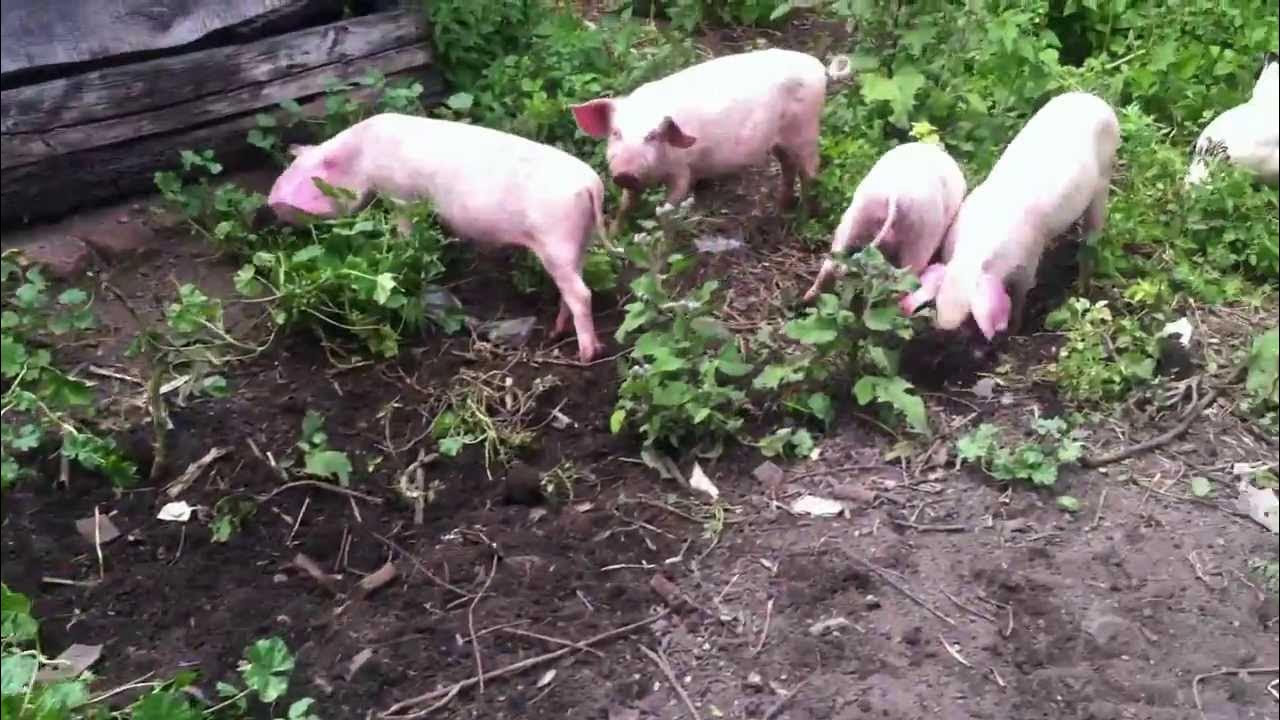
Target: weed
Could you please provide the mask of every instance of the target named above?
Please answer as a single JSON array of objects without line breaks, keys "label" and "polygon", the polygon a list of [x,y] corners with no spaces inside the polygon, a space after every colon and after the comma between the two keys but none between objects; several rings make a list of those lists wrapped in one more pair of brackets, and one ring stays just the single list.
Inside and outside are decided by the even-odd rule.
[{"label": "weed", "polygon": [[[109,711],[103,703],[109,695],[92,698],[88,692],[92,674],[87,672],[75,677],[50,681],[40,679],[39,670],[57,668],[58,661],[45,657],[38,648],[39,622],[32,616],[30,599],[0,583],[0,663],[3,667],[3,687],[0,691],[0,705],[3,709],[3,717],[15,720],[67,720],[86,717],[137,720],[198,720],[202,718],[226,719],[249,716],[251,700],[260,707],[273,708],[289,691],[289,675],[294,668],[294,658],[283,641],[275,637],[257,640],[246,649],[239,668],[244,687],[238,688],[228,683],[217,683],[217,690],[223,701],[207,709],[198,709],[183,689],[193,685],[198,677],[195,672],[185,671],[164,682],[136,683],[132,686],[145,692],[124,710]],[[311,710],[314,699],[302,698],[290,703],[282,717],[273,713],[269,716],[281,720],[320,720]]]},{"label": "weed", "polygon": [[[826,426],[833,420],[833,403],[828,393],[833,383],[842,384],[852,381],[853,395],[859,404],[881,403],[904,419],[913,431],[927,435],[929,428],[925,405],[909,383],[898,375],[901,345],[912,336],[912,320],[902,315],[897,305],[898,298],[918,285],[909,272],[893,268],[876,248],[869,248],[847,259],[835,258],[844,271],[833,292],[824,293],[798,317],[783,325],[783,334],[796,344],[783,352],[783,358],[764,367],[752,384],[755,389],[768,391],[787,407],[816,419]],[[772,335],[758,338],[760,345],[781,345]]]},{"label": "weed", "polygon": [[336,479],[342,487],[349,487],[350,477],[353,468],[350,460],[346,453],[328,448],[327,435],[323,430],[324,419],[320,414],[312,410],[308,410],[303,417],[301,437],[296,446],[303,454],[303,473],[324,479]]},{"label": "weed", "polygon": [[544,496],[564,498],[568,503],[573,501],[577,484],[587,479],[587,475],[574,463],[570,460],[561,460],[556,466],[542,475],[540,486]]},{"label": "weed", "polygon": [[988,474],[1000,481],[1024,480],[1041,487],[1051,487],[1056,483],[1060,467],[1078,461],[1083,455],[1083,444],[1072,438],[1067,422],[1061,418],[1037,418],[1030,424],[1037,438],[1019,444],[1015,447],[1002,442],[999,428],[989,423],[983,423],[973,431],[959,438],[956,444],[957,467],[963,464],[977,464]]},{"label": "weed", "polygon": [[615,434],[629,425],[639,430],[646,446],[662,445],[663,449],[680,448],[692,440],[703,446],[717,446],[723,438],[734,435],[742,425],[746,391],[733,382],[749,374],[753,368],[745,359],[732,332],[714,316],[713,297],[720,283],[709,280],[682,297],[674,295],[674,281],[693,267],[695,258],[681,252],[672,252],[678,234],[688,222],[691,199],[675,209],[665,205],[660,211],[661,230],[641,232],[624,248],[629,260],[645,272],[631,283],[633,301],[626,305],[626,316],[614,336],[621,343],[635,333],[634,347],[620,366],[622,381],[610,425]]},{"label": "weed", "polygon": [[92,300],[84,290],[70,287],[53,298],[50,284],[38,266],[22,270],[13,260],[13,251],[7,251],[0,263],[0,300],[3,304],[0,338],[0,371],[6,386],[0,403],[0,488],[9,488],[21,478],[34,474],[22,463],[49,438],[60,438],[59,453],[64,460],[62,481],[67,481],[68,462],[74,462],[87,469],[101,474],[118,486],[128,485],[136,478],[136,468],[121,452],[112,438],[100,434],[94,420],[96,398],[91,385],[57,366],[51,340],[94,327],[97,322],[90,308]]},{"label": "weed", "polygon": [[1107,300],[1092,302],[1083,298],[1073,298],[1046,318],[1046,327],[1064,332],[1067,338],[1052,369],[1056,381],[1065,396],[1073,401],[1090,403],[1113,401],[1122,398],[1135,388],[1152,380],[1155,373],[1158,350],[1158,339],[1155,333],[1144,329],[1142,321],[1129,317],[1115,317]]},{"label": "weed", "polygon": [[1280,340],[1280,328],[1273,328],[1255,337],[1249,350],[1246,380],[1246,412],[1251,415],[1263,418],[1263,423],[1275,432],[1280,423]]},{"label": "weed", "polygon": [[479,444],[483,447],[486,472],[496,462],[503,466],[511,462],[519,451],[532,443],[535,437],[528,424],[537,399],[560,382],[553,374],[536,379],[527,391],[517,387],[513,378],[502,372],[482,373],[463,369],[455,379],[450,389],[434,400],[435,416],[429,428],[432,437],[436,439],[438,452],[447,457],[457,457],[466,446]]},{"label": "weed", "polygon": [[[423,296],[445,272],[447,241],[435,222],[432,210],[424,203],[399,208],[379,199],[356,215],[316,222],[304,229],[286,228],[263,238],[235,278],[236,288],[244,295],[269,305],[271,321],[280,328],[302,323],[330,332],[349,333],[361,339],[371,353],[385,358],[397,355],[401,336],[422,327],[425,318]],[[462,317],[453,314],[436,319],[444,331],[455,332],[462,327]],[[410,218],[411,231],[405,238],[396,225],[400,215]]]},{"label": "weed", "polygon": [[245,521],[252,517],[257,512],[257,503],[249,498],[232,495],[220,499],[213,507],[213,514],[209,523],[212,542],[225,543],[241,529]]},{"label": "weed", "polygon": [[1280,594],[1280,561],[1274,560],[1252,559],[1249,564],[1250,571],[1257,576],[1265,590],[1272,595]]}]

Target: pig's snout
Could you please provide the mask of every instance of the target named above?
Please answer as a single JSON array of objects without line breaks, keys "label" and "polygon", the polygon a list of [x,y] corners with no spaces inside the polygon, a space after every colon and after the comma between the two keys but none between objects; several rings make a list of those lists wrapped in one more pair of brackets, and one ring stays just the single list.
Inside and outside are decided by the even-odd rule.
[{"label": "pig's snout", "polygon": [[633,173],[618,173],[613,175],[612,180],[615,185],[624,189],[634,191],[639,191],[641,183],[638,177]]},{"label": "pig's snout", "polygon": [[295,207],[283,202],[271,202],[269,205],[271,211],[275,216],[279,220],[286,223],[296,223],[300,215]]}]

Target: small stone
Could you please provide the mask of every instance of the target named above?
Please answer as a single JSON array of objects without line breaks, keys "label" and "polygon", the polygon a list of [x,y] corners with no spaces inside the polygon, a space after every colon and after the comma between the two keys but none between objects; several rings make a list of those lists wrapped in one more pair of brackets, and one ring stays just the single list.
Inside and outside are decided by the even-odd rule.
[{"label": "small stone", "polygon": [[90,248],[79,239],[67,236],[39,240],[21,247],[21,254],[29,263],[42,265],[50,275],[63,280],[74,280],[84,273],[88,266],[91,256]]},{"label": "small stone", "polygon": [[783,484],[785,479],[783,470],[773,462],[769,461],[765,461],[753,471],[753,475],[757,480],[771,489],[777,489]]},{"label": "small stone", "polygon": [[837,617],[815,623],[808,628],[808,633],[812,636],[816,637],[833,631],[851,626],[851,623],[845,618],[841,617]]},{"label": "small stone", "polygon": [[869,505],[875,501],[878,493],[854,483],[847,483],[835,487],[831,490],[831,494],[834,498],[851,502],[857,505]]},{"label": "small stone", "polygon": [[876,610],[882,607],[881,601],[874,595],[868,595],[864,598],[863,603],[864,607],[869,610]]},{"label": "small stone", "polygon": [[744,687],[755,690],[762,690],[764,687],[764,681],[760,673],[752,671],[754,672],[749,673],[744,682]]},{"label": "small stone", "polygon": [[493,343],[515,348],[523,347],[528,343],[536,323],[536,317],[528,316],[514,319],[487,322],[483,323],[477,328],[478,332]]}]

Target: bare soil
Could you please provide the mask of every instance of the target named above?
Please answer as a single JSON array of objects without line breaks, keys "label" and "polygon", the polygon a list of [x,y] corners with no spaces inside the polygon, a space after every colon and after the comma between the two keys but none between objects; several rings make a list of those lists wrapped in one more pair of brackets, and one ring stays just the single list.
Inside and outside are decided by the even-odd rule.
[{"label": "bare soil", "polygon": [[[622,636],[459,692],[433,718],[689,718],[682,691],[702,718],[1199,720],[1280,718],[1268,685],[1276,674],[1194,676],[1223,669],[1277,666],[1277,599],[1261,591],[1247,561],[1276,556],[1276,538],[1235,512],[1231,463],[1275,458],[1274,438],[1256,438],[1222,406],[1211,408],[1185,439],[1107,472],[1067,469],[1055,491],[1079,497],[1084,509],[1074,516],[1055,507],[1054,496],[954,468],[941,443],[915,458],[888,460],[894,440],[863,416],[846,411],[816,460],[785,467],[781,485],[757,480],[758,453],[742,447],[702,464],[729,508],[719,529],[698,500],[640,463],[635,439],[607,432],[618,380],[614,362],[574,368],[572,339],[553,352],[541,338],[556,309],[555,296],[523,297],[510,288],[511,256],[486,254],[453,290],[480,319],[537,315],[541,324],[531,346],[518,354],[432,333],[413,340],[398,360],[338,370],[310,334],[279,338],[266,354],[230,369],[231,396],[175,408],[166,483],[213,447],[229,450],[181,498],[209,509],[227,495],[266,496],[282,483],[249,443],[278,458],[289,455],[307,408],[324,414],[331,444],[355,458],[357,499],[304,485],[272,495],[227,543],[214,543],[204,522],[177,524],[155,519],[168,497],[158,486],[115,492],[99,479],[73,473],[69,488],[55,487],[56,462],[45,461],[42,477],[6,494],[3,507],[3,582],[35,598],[47,655],[74,643],[104,644],[96,690],[192,667],[210,698],[216,681],[233,676],[243,648],[260,636],[279,634],[298,655],[291,694],[314,696],[324,718],[370,718],[395,703],[527,659],[666,612],[661,618]],[[536,441],[511,467],[488,470],[478,449],[425,466],[441,487],[418,526],[394,479],[429,445],[422,407],[466,372],[505,372],[518,390],[546,377],[558,381],[535,404]],[[722,224],[747,240],[747,249],[708,261],[728,281],[743,323],[759,318],[761,289],[796,295],[817,265],[817,255],[788,243],[786,222],[774,214],[767,171],[698,193],[700,207],[727,208]],[[1060,413],[1051,385],[1036,380],[1035,368],[1052,358],[1056,337],[1036,333],[1013,339],[988,365],[927,395],[936,425],[951,436],[987,419],[1022,428],[1031,412]],[[94,258],[93,281],[112,283],[149,315],[158,313],[178,282],[194,282],[212,295],[231,298],[234,267],[179,230],[160,226],[141,250]],[[68,359],[139,376],[122,352],[136,328],[113,296],[97,293],[103,331],[63,351]],[[6,236],[7,247],[66,235],[112,237],[150,223],[143,206],[119,206]],[[793,516],[785,507],[806,491],[850,502],[845,516],[818,519]],[[1092,443],[1109,448],[1156,433],[1135,415],[1097,426]],[[572,499],[543,497],[538,478],[565,460],[583,472]],[[110,516],[123,535],[97,553],[73,525],[96,511]],[[118,413],[121,434],[146,472],[152,459],[137,410]],[[597,326],[610,354],[621,313],[616,296],[596,295]],[[354,585],[390,559],[399,577],[361,599]],[[292,564],[299,552],[340,576],[329,589]],[[1217,481],[1213,497],[1189,498],[1185,482],[1193,474]],[[134,383],[98,377],[104,396],[139,397]],[[1000,379],[990,395],[966,387],[981,369]],[[252,307],[232,304],[230,323],[249,323]],[[668,675],[643,647],[671,666]]]}]

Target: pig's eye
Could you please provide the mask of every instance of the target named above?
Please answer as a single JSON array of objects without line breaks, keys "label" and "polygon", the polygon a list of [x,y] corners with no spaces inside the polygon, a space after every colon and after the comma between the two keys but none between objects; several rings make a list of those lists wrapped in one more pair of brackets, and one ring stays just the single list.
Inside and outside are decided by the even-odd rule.
[{"label": "pig's eye", "polygon": [[612,139],[619,140],[621,139],[621,132],[615,129],[610,132],[610,136]]}]

